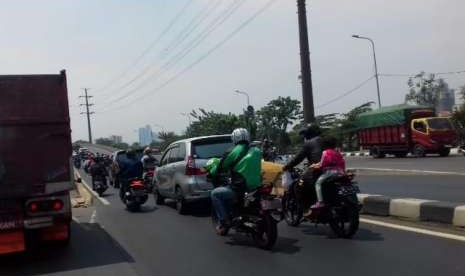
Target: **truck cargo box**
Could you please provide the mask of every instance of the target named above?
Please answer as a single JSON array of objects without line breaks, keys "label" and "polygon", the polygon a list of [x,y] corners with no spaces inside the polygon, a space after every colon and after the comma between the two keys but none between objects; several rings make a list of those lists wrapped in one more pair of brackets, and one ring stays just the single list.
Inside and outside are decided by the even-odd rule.
[{"label": "truck cargo box", "polygon": [[71,186],[71,174],[70,159],[72,151],[69,111],[65,70],[61,74],[51,75],[6,75],[0,76],[0,199],[11,198],[20,198],[69,190]]}]

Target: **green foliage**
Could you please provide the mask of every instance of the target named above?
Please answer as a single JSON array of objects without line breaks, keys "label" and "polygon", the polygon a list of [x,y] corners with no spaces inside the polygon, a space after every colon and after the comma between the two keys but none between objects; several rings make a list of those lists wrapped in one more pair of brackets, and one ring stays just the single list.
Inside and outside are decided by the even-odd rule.
[{"label": "green foliage", "polygon": [[130,147],[129,146],[128,144],[123,142],[121,143],[113,143],[115,142],[110,139],[106,138],[99,138],[95,140],[95,143],[101,145],[107,146],[119,149],[126,150]]},{"label": "green foliage", "polygon": [[129,147],[134,150],[136,149],[140,149],[142,146],[139,144],[141,143],[135,142]]},{"label": "green foliage", "polygon": [[448,84],[442,78],[436,79],[434,74],[425,75],[425,72],[421,72],[413,77],[409,78],[407,83],[409,88],[409,92],[405,98],[406,103],[413,103],[415,104],[436,107],[439,101],[440,96],[440,92],[448,89]]},{"label": "green foliage", "polygon": [[123,150],[127,150],[129,148],[129,144],[123,142],[121,143],[117,143],[113,144],[113,147]]},{"label": "green foliage", "polygon": [[463,103],[453,112],[452,117],[454,123],[459,132],[462,139],[463,140],[465,140],[465,128],[464,130],[465,124],[465,86],[461,86],[459,93]]},{"label": "green foliage", "polygon": [[246,123],[245,119],[243,115],[236,115],[231,113],[225,114],[221,113],[217,113],[213,111],[208,112],[201,108],[197,110],[199,111],[193,110],[190,115],[197,120],[193,122],[188,126],[186,132],[186,136],[191,137],[204,136],[211,135],[230,134],[235,128],[242,127],[246,127]]},{"label": "green foliage", "polygon": [[362,113],[367,112],[372,110],[372,105],[375,103],[371,101],[363,104],[354,108],[347,113],[342,115],[342,118],[339,123],[339,133],[334,135],[336,137],[340,137],[340,141],[342,148],[346,148],[350,150],[358,148],[358,144],[356,131],[357,131],[355,123],[358,115]]},{"label": "green foliage", "polygon": [[176,134],[173,132],[160,132],[159,131],[158,136],[161,141],[161,142],[159,145],[161,151],[164,151],[170,144],[174,142],[185,138],[184,136],[180,136]]},{"label": "green foliage", "polygon": [[261,138],[268,138],[275,141],[281,151],[283,151],[290,145],[292,141],[287,132],[287,128],[294,123],[294,122],[302,117],[301,106],[300,102],[289,97],[278,97],[277,99],[273,100],[256,112],[257,117],[258,137]]}]

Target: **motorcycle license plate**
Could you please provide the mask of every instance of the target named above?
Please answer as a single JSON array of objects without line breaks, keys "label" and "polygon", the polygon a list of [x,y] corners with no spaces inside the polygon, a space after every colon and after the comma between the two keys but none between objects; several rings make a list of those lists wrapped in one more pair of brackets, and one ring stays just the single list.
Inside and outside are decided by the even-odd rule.
[{"label": "motorcycle license plate", "polygon": [[134,192],[133,190],[133,195],[136,196],[145,196],[146,192],[143,190],[135,190]]},{"label": "motorcycle license plate", "polygon": [[261,205],[263,210],[272,210],[281,208],[282,206],[281,200],[277,198],[269,200],[263,200],[261,201]]},{"label": "motorcycle license plate", "polygon": [[342,195],[347,195],[359,193],[360,191],[358,187],[358,186],[353,185],[355,186],[349,186],[341,188],[340,192],[338,192]]}]

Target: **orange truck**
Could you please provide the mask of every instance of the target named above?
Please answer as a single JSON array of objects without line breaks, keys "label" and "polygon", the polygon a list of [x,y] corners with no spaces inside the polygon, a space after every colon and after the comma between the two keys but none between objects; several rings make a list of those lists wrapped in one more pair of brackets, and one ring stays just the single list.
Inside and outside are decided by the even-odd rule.
[{"label": "orange truck", "polygon": [[24,251],[27,247],[28,241],[38,239],[46,241],[56,241],[67,243],[70,238],[70,224],[72,217],[71,212],[70,191],[74,186],[74,178],[72,168],[70,164],[72,152],[71,135],[66,75],[64,70],[60,74],[48,75],[0,75],[0,254],[19,252]]}]

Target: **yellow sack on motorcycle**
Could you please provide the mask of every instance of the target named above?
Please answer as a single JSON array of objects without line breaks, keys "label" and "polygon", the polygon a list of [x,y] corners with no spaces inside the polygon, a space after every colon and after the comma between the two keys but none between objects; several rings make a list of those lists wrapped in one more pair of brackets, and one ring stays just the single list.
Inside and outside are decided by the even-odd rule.
[{"label": "yellow sack on motorcycle", "polygon": [[283,193],[283,190],[281,180],[282,171],[283,165],[271,162],[263,161],[262,162],[262,183],[265,184],[272,185],[273,187],[273,194],[277,194],[279,195]]}]

